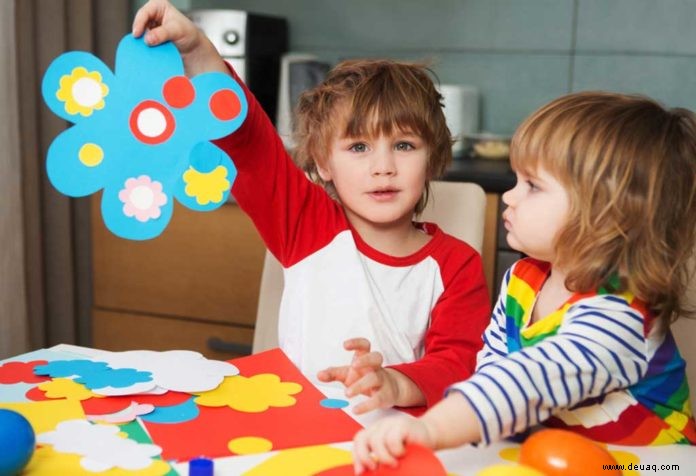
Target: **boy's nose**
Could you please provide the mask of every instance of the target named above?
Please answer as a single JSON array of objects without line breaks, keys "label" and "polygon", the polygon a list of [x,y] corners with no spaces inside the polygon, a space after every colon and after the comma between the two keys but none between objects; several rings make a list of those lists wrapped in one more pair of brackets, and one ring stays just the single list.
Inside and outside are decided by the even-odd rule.
[{"label": "boy's nose", "polygon": [[396,171],[395,161],[392,152],[383,152],[375,155],[371,168],[371,173],[374,175],[394,175]]}]

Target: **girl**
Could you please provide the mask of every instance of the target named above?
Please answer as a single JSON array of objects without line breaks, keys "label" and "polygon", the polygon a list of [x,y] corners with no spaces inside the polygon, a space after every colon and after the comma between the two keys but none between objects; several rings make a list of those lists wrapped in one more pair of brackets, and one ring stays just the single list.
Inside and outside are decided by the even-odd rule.
[{"label": "girl", "polygon": [[393,465],[408,441],[438,449],[469,443],[489,443],[524,431],[538,423],[570,429],[599,441],[629,445],[696,443],[696,431],[691,413],[685,367],[668,327],[678,314],[685,312],[683,299],[689,272],[687,263],[695,245],[696,201],[696,116],[685,109],[667,110],[648,98],[607,93],[585,92],[562,97],[539,109],[518,128],[511,145],[511,162],[517,176],[517,185],[502,196],[507,208],[503,214],[509,245],[529,256],[516,263],[507,273],[472,377],[449,388],[447,397],[419,419],[384,419],[355,437],[356,471],[375,467],[376,460]]},{"label": "girl", "polygon": [[[441,173],[451,158],[451,140],[440,104],[441,99],[423,66],[385,61],[344,62],[330,73],[323,83],[301,97],[297,122],[297,160],[334,195],[310,181],[293,162],[272,125],[251,93],[247,89],[248,116],[236,133],[216,143],[232,157],[238,172],[232,191],[240,207],[250,215],[267,246],[284,267],[285,286],[279,317],[279,340],[282,349],[310,379],[331,363],[339,366],[321,372],[321,380],[344,382],[349,394],[364,393],[371,397],[354,409],[360,413],[377,407],[430,405],[442,398],[446,386],[471,375],[489,316],[488,297],[480,257],[470,246],[442,232],[434,223],[413,223],[413,215],[425,207],[429,180]],[[208,71],[231,72],[210,42],[188,19],[164,0],[151,0],[136,13],[132,31],[152,46],[170,40],[179,48],[189,76]]]}]

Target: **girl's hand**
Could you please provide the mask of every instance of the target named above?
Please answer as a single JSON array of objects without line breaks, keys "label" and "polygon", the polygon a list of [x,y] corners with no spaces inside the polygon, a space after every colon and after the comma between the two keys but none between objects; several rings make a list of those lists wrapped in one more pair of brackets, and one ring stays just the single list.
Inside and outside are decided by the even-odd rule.
[{"label": "girl's hand", "polygon": [[341,381],[346,387],[346,397],[352,397],[359,394],[367,395],[369,399],[355,406],[353,410],[358,415],[379,408],[388,408],[397,404],[399,395],[399,387],[397,378],[393,373],[398,373],[382,367],[384,357],[378,352],[370,352],[370,341],[364,338],[355,338],[344,341],[344,349],[355,352],[350,366],[331,367],[319,372],[317,376],[319,380],[324,382]]},{"label": "girl's hand", "polygon": [[429,448],[435,448],[435,442],[431,434],[431,430],[423,420],[403,415],[383,419],[366,429],[359,431],[354,438],[353,445],[354,469],[356,474],[360,474],[366,469],[375,470],[378,464],[385,464],[393,467],[397,466],[397,458],[403,456],[406,443],[416,443]]},{"label": "girl's hand", "polygon": [[205,72],[218,71],[229,74],[226,64],[208,38],[194,25],[192,21],[175,8],[168,0],[150,0],[137,11],[133,21],[132,30],[133,35],[137,38],[143,35],[146,43],[152,47],[168,41],[173,42],[181,54],[187,75],[192,76]]}]

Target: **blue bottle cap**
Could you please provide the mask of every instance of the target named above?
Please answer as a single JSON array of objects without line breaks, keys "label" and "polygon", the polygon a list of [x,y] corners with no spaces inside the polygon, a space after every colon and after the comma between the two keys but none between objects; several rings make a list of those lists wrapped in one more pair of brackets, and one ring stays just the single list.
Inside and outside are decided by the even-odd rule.
[{"label": "blue bottle cap", "polygon": [[197,458],[189,461],[189,476],[213,476],[214,472],[214,465],[213,460],[206,458]]}]

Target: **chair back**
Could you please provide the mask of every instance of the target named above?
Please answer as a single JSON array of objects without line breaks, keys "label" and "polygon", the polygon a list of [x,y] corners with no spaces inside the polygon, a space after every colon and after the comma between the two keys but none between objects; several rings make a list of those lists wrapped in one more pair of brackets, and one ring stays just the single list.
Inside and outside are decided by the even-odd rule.
[{"label": "chair back", "polygon": [[[466,242],[480,253],[482,251],[486,198],[483,189],[475,183],[433,181],[431,185],[431,194],[428,204],[418,220],[436,223],[443,231]],[[259,294],[259,299],[253,344],[253,353],[278,347],[278,315],[284,282],[282,266],[270,252],[266,251]]]}]

